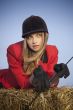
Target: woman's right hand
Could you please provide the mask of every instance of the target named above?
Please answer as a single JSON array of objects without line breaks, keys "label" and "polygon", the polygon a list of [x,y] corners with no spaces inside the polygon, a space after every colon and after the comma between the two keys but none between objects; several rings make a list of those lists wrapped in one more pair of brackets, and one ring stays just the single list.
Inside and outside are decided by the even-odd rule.
[{"label": "woman's right hand", "polygon": [[42,92],[46,90],[47,89],[49,89],[49,85],[50,86],[48,74],[43,70],[41,66],[38,66],[33,72],[33,73],[30,78],[30,81],[32,85],[35,89],[37,92]]}]

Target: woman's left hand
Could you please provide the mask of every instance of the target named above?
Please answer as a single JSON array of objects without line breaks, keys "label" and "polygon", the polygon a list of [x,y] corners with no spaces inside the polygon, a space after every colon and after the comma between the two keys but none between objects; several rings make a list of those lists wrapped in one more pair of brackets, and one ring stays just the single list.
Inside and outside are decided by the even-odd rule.
[{"label": "woman's left hand", "polygon": [[59,77],[60,78],[65,77],[63,78],[67,78],[70,74],[67,64],[61,63],[60,64],[56,64],[54,67],[55,72],[56,72]]}]

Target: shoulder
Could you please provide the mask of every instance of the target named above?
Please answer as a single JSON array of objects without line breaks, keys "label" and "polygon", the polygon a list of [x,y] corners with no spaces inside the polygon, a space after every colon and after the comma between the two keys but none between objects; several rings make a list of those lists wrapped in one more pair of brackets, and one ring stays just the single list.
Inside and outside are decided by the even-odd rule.
[{"label": "shoulder", "polygon": [[54,45],[46,45],[46,48],[47,54],[51,55],[54,54],[58,54],[58,48]]},{"label": "shoulder", "polygon": [[8,49],[13,48],[21,48],[23,44],[23,41],[19,41],[19,42],[14,43],[8,46]]},{"label": "shoulder", "polygon": [[23,46],[23,41],[19,41],[21,42],[17,42],[8,46],[7,50],[12,50],[10,49],[18,50],[22,48]]},{"label": "shoulder", "polygon": [[58,50],[56,46],[54,45],[46,45],[46,51],[49,64],[56,64],[58,60]]},{"label": "shoulder", "polygon": [[21,42],[17,42],[8,46],[7,50],[7,54],[8,53],[14,54],[20,56],[21,52],[22,54],[23,45],[23,41],[19,41]]}]

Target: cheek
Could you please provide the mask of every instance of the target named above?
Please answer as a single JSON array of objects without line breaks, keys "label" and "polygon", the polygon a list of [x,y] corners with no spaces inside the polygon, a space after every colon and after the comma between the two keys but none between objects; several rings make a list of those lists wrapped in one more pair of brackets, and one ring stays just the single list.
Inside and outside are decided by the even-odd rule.
[{"label": "cheek", "polygon": [[38,39],[40,46],[42,44],[43,46],[44,40],[43,36],[39,41]]},{"label": "cheek", "polygon": [[32,47],[32,42],[27,41],[28,46],[31,47]]}]

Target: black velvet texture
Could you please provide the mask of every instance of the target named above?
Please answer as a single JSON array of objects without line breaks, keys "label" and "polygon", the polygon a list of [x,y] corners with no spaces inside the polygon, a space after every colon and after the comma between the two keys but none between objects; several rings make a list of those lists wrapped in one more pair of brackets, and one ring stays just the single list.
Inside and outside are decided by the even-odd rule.
[{"label": "black velvet texture", "polygon": [[31,16],[26,19],[24,21],[22,25],[22,37],[24,38],[28,36],[29,34],[37,32],[47,32],[48,34],[48,31],[47,26],[45,22],[41,17],[37,16]]}]

